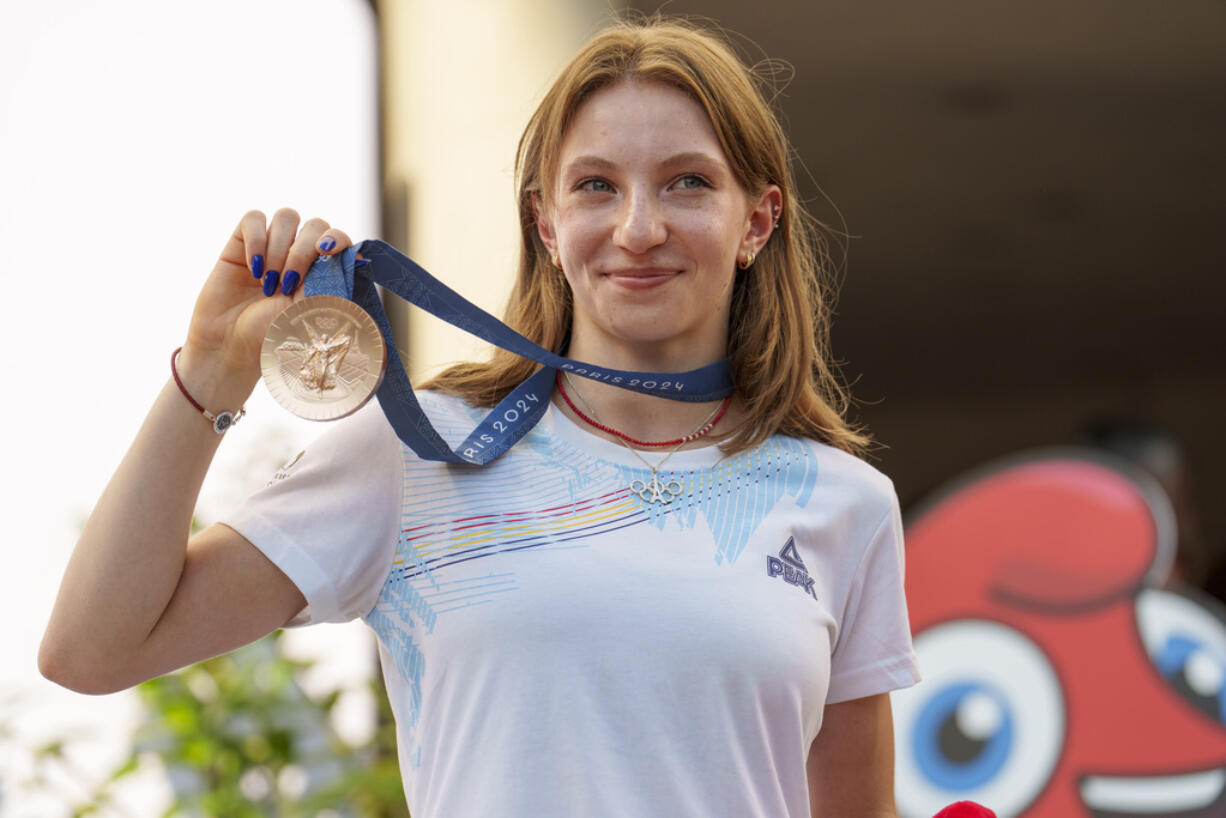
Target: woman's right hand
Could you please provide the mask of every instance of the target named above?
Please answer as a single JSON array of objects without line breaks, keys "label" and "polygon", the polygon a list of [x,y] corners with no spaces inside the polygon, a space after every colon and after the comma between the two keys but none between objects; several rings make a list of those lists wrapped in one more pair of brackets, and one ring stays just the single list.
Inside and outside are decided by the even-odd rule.
[{"label": "woman's right hand", "polygon": [[302,279],[318,256],[339,253],[351,245],[350,237],[321,219],[312,219],[300,224],[300,216],[292,209],[282,208],[268,221],[263,212],[254,209],[244,215],[225,245],[196,302],[187,337],[179,357],[178,371],[194,396],[205,406],[235,409],[244,402],[258,380],[260,348],[269,325],[293,298],[302,298]]}]

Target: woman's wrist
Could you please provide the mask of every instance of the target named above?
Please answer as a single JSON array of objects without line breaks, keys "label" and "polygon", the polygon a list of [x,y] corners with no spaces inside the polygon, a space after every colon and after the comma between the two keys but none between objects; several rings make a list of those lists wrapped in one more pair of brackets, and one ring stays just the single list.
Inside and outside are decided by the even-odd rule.
[{"label": "woman's wrist", "polygon": [[195,411],[199,411],[211,423],[217,423],[223,414],[229,414],[229,420],[221,419],[219,431],[223,431],[238,418],[258,379],[259,371],[238,371],[228,363],[224,354],[207,354],[186,345],[173,353],[171,360],[171,374],[187,405]]}]

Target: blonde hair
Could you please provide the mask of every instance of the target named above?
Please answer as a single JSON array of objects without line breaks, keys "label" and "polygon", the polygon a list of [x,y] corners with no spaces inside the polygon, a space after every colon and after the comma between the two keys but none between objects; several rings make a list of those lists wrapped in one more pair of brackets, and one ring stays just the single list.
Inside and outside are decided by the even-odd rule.
[{"label": "blonde hair", "polygon": [[[657,18],[618,22],[592,38],[564,69],[530,120],[517,148],[516,173],[522,241],[518,272],[504,317],[508,325],[549,350],[562,351],[572,324],[572,294],[537,233],[534,198],[546,200],[555,178],[562,139],[581,104],[599,89],[627,79],[661,82],[688,94],[705,109],[740,187],[753,196],[775,183],[784,197],[778,226],[749,269],[738,273],[732,297],[727,353],[737,394],[745,408],[745,421],[720,445],[729,454],[748,449],[776,433],[817,440],[859,455],[869,442],[865,433],[845,421],[849,399],[828,359],[830,261],[824,232],[797,197],[788,139],[752,73],[721,38],[686,21]],[[462,397],[474,405],[490,408],[539,368],[535,363],[498,348],[489,361],[455,364],[425,386]]]}]

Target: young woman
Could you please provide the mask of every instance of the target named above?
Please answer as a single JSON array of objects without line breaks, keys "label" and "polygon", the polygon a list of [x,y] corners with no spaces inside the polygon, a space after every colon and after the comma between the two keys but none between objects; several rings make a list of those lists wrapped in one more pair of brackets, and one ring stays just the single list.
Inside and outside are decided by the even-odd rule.
[{"label": "young woman", "polygon": [[[828,308],[818,289],[821,260],[811,222],[795,194],[787,142],[748,70],[718,38],[683,24],[657,22],[617,25],[592,39],[557,80],[529,124],[517,154],[523,249],[507,322],[542,345],[579,361],[624,370],[679,373],[729,358],[736,394],[725,402],[689,403],[634,393],[600,381],[561,376],[545,418],[504,456],[482,469],[422,460],[401,444],[375,402],[340,423],[232,516],[188,540],[186,532],[198,489],[220,437],[196,408],[236,410],[256,384],[262,335],[315,257],[349,247],[346,234],[288,211],[243,216],[200,295],[175,372],[91,517],[69,564],[39,659],[46,676],[82,692],[113,691],[243,644],[285,625],[364,618],[376,632],[398,728],[406,794],[414,816],[893,816],[890,692],[918,680],[902,592],[902,544],[897,503],[889,480],[854,456],[865,442],[841,417],[844,402],[823,355]],[[454,443],[537,366],[501,351],[491,361],[457,366],[437,378],[420,397],[436,427]]]}]

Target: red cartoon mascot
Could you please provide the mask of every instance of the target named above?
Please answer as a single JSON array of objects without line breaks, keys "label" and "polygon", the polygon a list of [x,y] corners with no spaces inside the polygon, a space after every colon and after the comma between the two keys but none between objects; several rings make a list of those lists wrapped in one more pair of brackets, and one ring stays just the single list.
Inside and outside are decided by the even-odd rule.
[{"label": "red cartoon mascot", "polygon": [[954,801],[974,801],[991,808],[1001,818],[1207,818],[1226,815],[1226,614],[1215,601],[1188,591],[1159,587],[1169,570],[1176,533],[1168,500],[1147,476],[1092,451],[1059,450],[1013,459],[968,476],[911,516],[907,528],[907,594],[924,682],[895,696],[898,805],[903,818],[929,818]]}]

